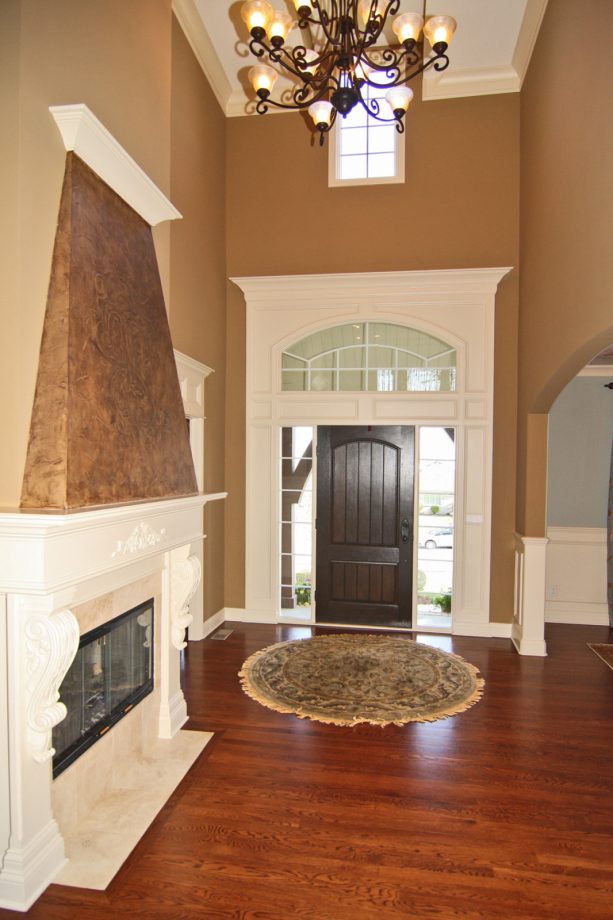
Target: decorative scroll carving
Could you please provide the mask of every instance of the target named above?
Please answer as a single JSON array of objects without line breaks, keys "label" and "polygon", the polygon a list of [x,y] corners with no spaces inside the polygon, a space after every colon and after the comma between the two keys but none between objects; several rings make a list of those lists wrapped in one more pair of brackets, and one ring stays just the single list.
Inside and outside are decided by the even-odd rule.
[{"label": "decorative scroll carving", "polygon": [[179,650],[185,648],[185,629],[193,622],[193,617],[189,611],[189,604],[196,591],[201,578],[201,565],[197,556],[193,555],[186,558],[172,563],[171,568],[171,640],[174,647]]},{"label": "decorative scroll carving", "polygon": [[157,545],[166,542],[166,529],[162,527],[161,531],[157,531],[145,522],[140,522],[134,529],[129,538],[125,541],[119,540],[112,554],[111,558],[115,559],[120,556],[124,556],[136,553]]},{"label": "decorative scroll carving", "polygon": [[34,760],[41,764],[50,759],[55,752],[51,744],[51,730],[66,717],[66,706],[59,701],[59,687],[77,651],[79,642],[79,625],[71,610],[66,609],[49,616],[41,615],[29,619],[25,627],[26,655],[27,720],[28,736]]}]

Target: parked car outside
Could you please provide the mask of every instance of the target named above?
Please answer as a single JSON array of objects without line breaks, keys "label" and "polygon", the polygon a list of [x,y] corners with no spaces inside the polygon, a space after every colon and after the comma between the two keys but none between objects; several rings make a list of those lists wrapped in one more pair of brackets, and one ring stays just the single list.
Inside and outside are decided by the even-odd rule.
[{"label": "parked car outside", "polygon": [[420,545],[428,549],[445,548],[453,548],[453,528],[440,528],[442,529],[428,531],[427,534],[420,535]]}]

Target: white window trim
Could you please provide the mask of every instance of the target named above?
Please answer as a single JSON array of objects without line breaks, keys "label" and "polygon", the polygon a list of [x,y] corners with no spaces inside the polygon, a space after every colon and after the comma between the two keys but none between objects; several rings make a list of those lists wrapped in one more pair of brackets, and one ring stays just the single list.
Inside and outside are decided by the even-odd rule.
[{"label": "white window trim", "polygon": [[401,184],[405,182],[405,147],[406,127],[402,134],[395,132],[395,175],[388,177],[376,177],[360,179],[339,179],[339,149],[338,136],[343,118],[338,116],[332,129],[328,134],[328,149],[329,153],[328,170],[328,184],[329,188],[336,187],[361,186],[395,184]]}]

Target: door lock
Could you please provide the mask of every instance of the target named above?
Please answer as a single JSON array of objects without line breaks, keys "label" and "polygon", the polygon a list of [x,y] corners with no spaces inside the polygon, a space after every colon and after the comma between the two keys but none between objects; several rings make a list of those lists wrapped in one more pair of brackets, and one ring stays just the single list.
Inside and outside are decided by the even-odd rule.
[{"label": "door lock", "polygon": [[403,543],[408,543],[409,539],[409,522],[408,518],[401,521],[401,538]]}]

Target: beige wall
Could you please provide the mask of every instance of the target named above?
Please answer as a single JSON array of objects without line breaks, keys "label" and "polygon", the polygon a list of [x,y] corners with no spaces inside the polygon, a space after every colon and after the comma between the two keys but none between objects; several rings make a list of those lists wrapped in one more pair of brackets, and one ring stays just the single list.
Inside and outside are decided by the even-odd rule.
[{"label": "beige wall", "polygon": [[[496,266],[518,266],[519,100],[515,94],[423,103],[416,101],[409,114],[406,153],[406,181],[404,185],[328,189],[327,181],[327,150],[311,146],[309,133],[301,117],[294,115],[229,119],[227,123],[227,255],[229,276]],[[494,529],[492,571],[493,620],[508,621],[512,614],[513,582],[512,537],[515,519],[514,488],[515,484],[517,285],[515,274],[502,283],[497,300],[494,459]],[[244,350],[244,308],[234,293],[228,302],[232,333],[228,343],[228,367],[237,367]],[[244,605],[243,559],[236,553],[226,572],[226,603],[230,606]],[[227,407],[235,429],[244,424],[244,375],[228,376]],[[227,465],[227,488],[238,494],[244,481],[244,442],[239,442]],[[244,504],[228,505],[227,534],[244,531]]]},{"label": "beige wall", "polygon": [[[2,0],[0,30],[11,51],[3,66],[10,80],[3,88],[1,100],[9,121],[3,125],[0,169],[10,193],[2,199],[3,218],[11,238],[9,248],[2,248],[2,304],[0,312],[0,429],[3,433],[0,449],[0,506],[18,506],[25,455],[65,157],[60,135],[48,110],[49,105],[85,102],[165,193],[169,193],[170,167],[170,0],[105,0],[104,4],[70,0]],[[167,285],[168,236],[166,230],[157,235],[163,278]]]},{"label": "beige wall", "polygon": [[[562,388],[593,355],[613,341],[613,261],[610,248],[613,237],[613,136],[610,99],[613,82],[613,4],[608,0],[588,0],[581,4],[581,22],[577,24],[577,4],[572,0],[549,2],[521,95],[521,268],[519,346],[518,530],[534,537],[545,533],[547,411]],[[596,32],[581,26],[596,23]]]},{"label": "beige wall", "polygon": [[[205,393],[205,492],[224,491],[226,316],[225,226],[225,118],[179,25],[173,17],[172,46],[171,142],[171,198],[184,217],[171,226],[170,321],[173,342],[177,349],[212,368],[215,372],[207,378]],[[207,504],[205,515],[205,616],[214,614],[224,606],[224,502]]]}]

